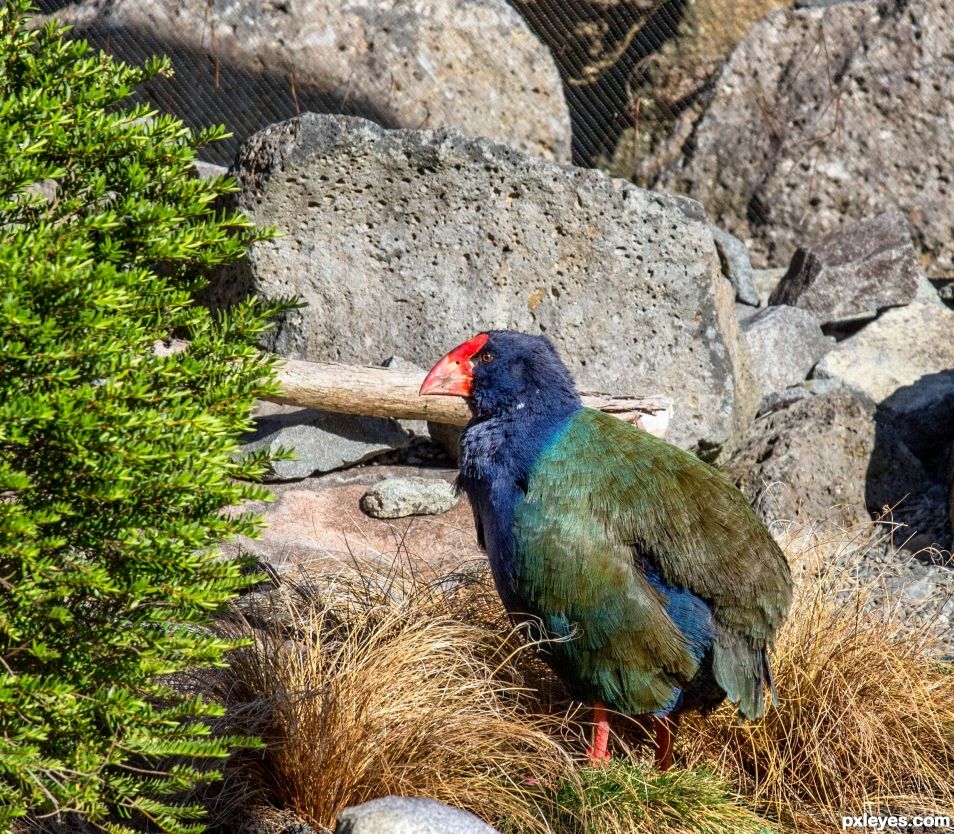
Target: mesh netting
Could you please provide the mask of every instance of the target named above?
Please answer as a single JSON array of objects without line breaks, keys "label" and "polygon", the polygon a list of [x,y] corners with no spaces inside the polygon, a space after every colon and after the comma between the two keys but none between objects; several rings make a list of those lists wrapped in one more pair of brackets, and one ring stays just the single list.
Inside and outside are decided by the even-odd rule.
[{"label": "mesh netting", "polygon": [[[943,42],[926,49],[919,39],[950,37],[950,2],[920,3],[935,18],[924,25],[914,0],[874,0],[849,4],[855,11],[842,15],[838,0],[797,0],[805,16],[759,30],[764,16],[791,5],[791,0],[515,0],[509,9],[502,0],[352,0],[339,5],[313,0],[40,0],[43,12],[58,14],[97,46],[133,63],[158,53],[170,56],[177,76],[155,79],[140,92],[158,109],[174,113],[193,127],[223,122],[234,137],[203,150],[203,160],[228,166],[239,143],[262,127],[306,111],[363,116],[390,128],[453,126],[477,136],[490,121],[527,135],[513,146],[606,171],[646,187],[685,193],[702,201],[712,220],[747,241],[757,266],[785,265],[798,242],[847,220],[896,208],[905,212],[932,278],[954,270],[954,251],[938,220],[921,227],[921,218],[933,216],[947,186],[943,171],[922,182],[900,156],[909,145],[937,143],[944,117],[939,88],[954,81],[952,70],[925,70],[913,64],[943,53]],[[700,118],[723,86],[727,60],[752,41],[752,64],[733,67],[748,86],[733,93],[746,101],[724,135],[699,133]],[[569,137],[534,136],[553,114],[534,113],[535,102],[562,97],[569,111]],[[505,54],[521,40],[499,36],[505,27],[530,29],[549,51],[557,71],[536,42],[525,56]],[[874,69],[864,70],[872,31],[893,15],[900,34],[873,49]],[[845,143],[843,92],[852,85],[857,118],[852,139]],[[397,35],[367,22],[382,9],[412,36]],[[926,94],[924,123],[894,105]],[[732,176],[726,177],[719,141],[735,147]],[[413,32],[443,14],[437,29],[415,42]],[[363,63],[349,75],[348,59],[359,51]],[[485,71],[495,61],[507,68],[496,77]],[[896,135],[914,120],[917,136]],[[872,101],[865,86],[885,85]],[[916,87],[899,89],[910,75],[918,76]],[[891,134],[885,144],[870,138],[877,131]],[[324,51],[338,62],[308,58]],[[334,25],[322,23],[321,14],[337,15]],[[400,74],[391,71],[396,60],[407,64]],[[392,39],[383,50],[375,37]],[[335,78],[320,70],[335,65]],[[424,48],[427,54],[400,55]]]}]

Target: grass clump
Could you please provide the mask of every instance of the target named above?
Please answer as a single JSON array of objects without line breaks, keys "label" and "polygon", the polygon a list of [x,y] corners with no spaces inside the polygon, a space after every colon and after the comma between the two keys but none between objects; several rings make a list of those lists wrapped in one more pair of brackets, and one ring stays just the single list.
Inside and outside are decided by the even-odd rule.
[{"label": "grass clump", "polygon": [[659,772],[649,765],[635,762],[627,756],[613,760],[602,767],[581,769],[578,785],[564,785],[555,796],[560,831],[569,834],[687,834],[769,834],[773,831],[768,822],[745,805],[724,780],[705,771],[676,768],[666,772]]},{"label": "grass clump", "polygon": [[868,552],[881,546],[878,527],[867,527],[832,536],[800,537],[788,552],[799,579],[792,611],[780,633],[772,659],[780,702],[761,722],[738,724],[726,706],[709,718],[689,717],[682,731],[683,753],[688,764],[709,763],[766,813],[801,832],[828,832],[847,813],[954,814],[954,670],[936,659],[941,654],[937,633],[929,621],[916,626],[902,618],[900,609],[871,604],[882,597],[883,577],[860,569]]},{"label": "grass clump", "polygon": [[[393,575],[385,586],[376,586],[372,573],[350,579],[318,580],[273,592],[268,601],[254,604],[228,626],[228,635],[248,638],[252,644],[235,652],[221,689],[241,730],[261,735],[267,745],[263,754],[249,758],[234,770],[232,803],[256,800],[290,808],[314,825],[333,827],[337,814],[347,806],[389,794],[425,796],[470,810],[488,820],[508,819],[523,832],[549,832],[542,809],[546,786],[575,780],[572,758],[560,742],[560,720],[533,712],[531,694],[524,689],[512,665],[514,646],[507,633],[490,631],[480,620],[469,622],[448,616],[447,607],[459,591],[414,580],[399,587]],[[250,785],[257,785],[258,797],[249,794]]]}]

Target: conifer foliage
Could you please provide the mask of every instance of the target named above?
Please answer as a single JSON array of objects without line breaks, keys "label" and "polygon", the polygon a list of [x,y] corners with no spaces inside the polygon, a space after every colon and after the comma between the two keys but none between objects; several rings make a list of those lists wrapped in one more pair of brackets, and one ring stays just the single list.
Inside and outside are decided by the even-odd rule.
[{"label": "conifer foliage", "polygon": [[[253,229],[245,218],[216,210],[215,199],[234,187],[228,179],[198,180],[191,171],[196,148],[223,135],[222,128],[193,135],[180,121],[127,101],[135,85],[170,69],[163,60],[132,68],[67,37],[58,26],[30,27],[28,0],[7,0],[0,8],[0,831],[10,830],[19,817],[74,813],[113,832],[148,828],[182,832],[202,830],[201,812],[182,798],[239,739],[217,738],[208,729],[218,707],[178,693],[168,682],[188,667],[221,664],[230,644],[206,629],[207,618],[249,581],[236,562],[220,558],[215,545],[236,534],[255,534],[257,519],[221,510],[264,494],[261,488],[235,479],[255,477],[263,460],[235,458],[237,433],[248,427],[251,403],[274,385],[272,362],[253,347],[276,307],[246,301],[217,318],[193,301],[208,268],[239,259],[250,242],[271,233]],[[190,341],[188,351],[163,355],[155,345],[174,336]]]}]

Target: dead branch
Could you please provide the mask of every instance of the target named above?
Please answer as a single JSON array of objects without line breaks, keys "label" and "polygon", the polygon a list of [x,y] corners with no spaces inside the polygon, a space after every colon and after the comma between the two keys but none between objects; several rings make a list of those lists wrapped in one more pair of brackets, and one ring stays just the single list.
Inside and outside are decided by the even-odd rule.
[{"label": "dead branch", "polygon": [[[403,419],[424,420],[455,425],[465,425],[471,416],[465,402],[457,397],[421,396],[417,393],[425,376],[422,372],[286,359],[280,363],[278,372],[282,395],[271,399],[277,402],[336,412]],[[660,437],[665,435],[672,412],[672,399],[663,396],[631,397],[584,393],[583,400],[585,405],[614,415]]]},{"label": "dead branch", "polygon": [[[282,358],[278,365],[278,377],[281,393],[269,399],[275,402],[341,413],[424,421],[464,426],[472,416],[464,401],[456,397],[420,396],[418,392],[425,376],[424,372],[376,367],[369,367]],[[632,397],[593,393],[582,393],[584,405],[613,415],[659,437],[665,436],[673,411],[672,398],[661,396]],[[158,356],[168,356],[188,349],[188,341],[174,340],[155,343],[154,350]]]}]

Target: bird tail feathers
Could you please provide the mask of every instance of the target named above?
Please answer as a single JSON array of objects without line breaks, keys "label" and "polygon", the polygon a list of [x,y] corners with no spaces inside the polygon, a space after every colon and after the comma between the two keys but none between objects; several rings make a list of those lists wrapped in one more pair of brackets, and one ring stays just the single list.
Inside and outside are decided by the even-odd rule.
[{"label": "bird tail feathers", "polygon": [[774,706],[779,704],[765,646],[753,643],[748,637],[724,631],[714,643],[713,670],[716,681],[725,690],[727,699],[738,706],[739,717],[750,720],[758,719],[763,715],[765,707],[765,690],[768,686]]}]

